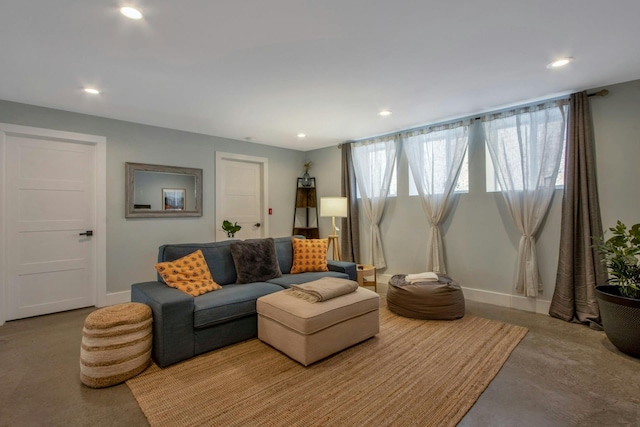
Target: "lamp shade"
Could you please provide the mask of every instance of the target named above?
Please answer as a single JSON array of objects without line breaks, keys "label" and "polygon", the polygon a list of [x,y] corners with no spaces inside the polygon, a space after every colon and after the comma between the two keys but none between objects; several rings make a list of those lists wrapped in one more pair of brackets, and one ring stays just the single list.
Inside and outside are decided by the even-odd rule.
[{"label": "lamp shade", "polygon": [[325,217],[347,217],[347,197],[321,197],[320,210],[320,216]]}]

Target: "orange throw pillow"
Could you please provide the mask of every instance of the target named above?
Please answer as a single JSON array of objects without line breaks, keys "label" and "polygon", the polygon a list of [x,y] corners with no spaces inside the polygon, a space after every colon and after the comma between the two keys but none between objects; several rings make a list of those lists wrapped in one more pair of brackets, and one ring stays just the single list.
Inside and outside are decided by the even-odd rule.
[{"label": "orange throw pillow", "polygon": [[213,280],[209,268],[200,249],[192,253],[174,261],[158,263],[155,268],[168,286],[175,288],[192,296],[196,296],[223,288]]},{"label": "orange throw pillow", "polygon": [[328,239],[302,239],[292,238],[293,252],[293,263],[290,273],[293,274],[307,272],[315,272],[328,271],[327,260]]}]

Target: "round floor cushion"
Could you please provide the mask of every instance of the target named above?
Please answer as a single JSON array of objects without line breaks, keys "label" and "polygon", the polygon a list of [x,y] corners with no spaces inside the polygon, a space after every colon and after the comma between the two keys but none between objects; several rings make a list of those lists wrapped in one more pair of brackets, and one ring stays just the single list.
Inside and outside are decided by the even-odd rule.
[{"label": "round floor cushion", "polygon": [[99,309],[89,314],[85,320],[82,338],[80,362],[80,377],[82,382],[89,387],[98,388],[106,387],[120,383],[138,374],[146,369],[150,362],[152,339],[152,315],[151,310],[147,305],[138,303],[125,303]]},{"label": "round floor cushion", "polygon": [[459,284],[446,275],[438,275],[438,281],[412,283],[405,281],[405,274],[394,275],[390,280],[387,295],[387,305],[392,312],[405,317],[434,320],[451,320],[461,318],[465,315],[465,300]]}]

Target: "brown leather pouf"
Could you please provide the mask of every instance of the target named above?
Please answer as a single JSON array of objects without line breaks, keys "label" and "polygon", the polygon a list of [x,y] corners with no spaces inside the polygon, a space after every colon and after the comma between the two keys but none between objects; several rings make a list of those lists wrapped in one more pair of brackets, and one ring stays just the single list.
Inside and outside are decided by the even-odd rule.
[{"label": "brown leather pouf", "polygon": [[147,305],[138,303],[125,303],[99,309],[89,314],[85,321],[82,338],[80,365],[80,377],[82,382],[89,387],[98,388],[106,387],[120,383],[138,374],[146,369],[150,362],[152,342],[152,311]]},{"label": "brown leather pouf", "polygon": [[410,283],[405,281],[405,274],[394,275],[390,280],[387,295],[387,307],[394,313],[406,317],[433,320],[451,320],[462,318],[465,313],[465,302],[463,293],[459,284],[446,275],[438,275],[439,281]]}]

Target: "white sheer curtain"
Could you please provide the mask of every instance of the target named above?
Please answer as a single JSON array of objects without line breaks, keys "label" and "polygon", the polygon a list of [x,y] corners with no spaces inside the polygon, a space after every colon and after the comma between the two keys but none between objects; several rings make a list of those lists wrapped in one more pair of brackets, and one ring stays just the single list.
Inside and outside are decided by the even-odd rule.
[{"label": "white sheer curtain", "polygon": [[431,225],[427,249],[426,270],[442,273],[446,273],[442,238],[440,229],[440,225],[446,217],[454,195],[454,191],[468,146],[470,120],[449,125],[423,129],[402,134],[404,148],[415,184],[421,199],[423,209]]},{"label": "white sheer curtain", "polygon": [[482,118],[487,146],[494,166],[497,180],[513,221],[522,234],[519,245],[516,275],[516,291],[527,296],[537,296],[542,288],[537,263],[535,237],[541,223],[548,210],[553,194],[565,140],[568,100],[561,100],[487,116]]},{"label": "white sheer curtain", "polygon": [[368,252],[365,259],[367,263],[373,265],[377,268],[385,268],[386,264],[379,225],[383,213],[390,184],[392,173],[396,162],[397,142],[395,136],[386,137],[352,143],[352,159],[358,188],[361,196],[363,209],[370,223],[370,243]]}]

